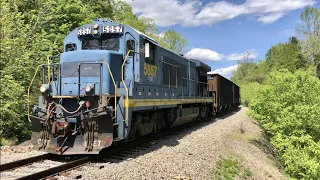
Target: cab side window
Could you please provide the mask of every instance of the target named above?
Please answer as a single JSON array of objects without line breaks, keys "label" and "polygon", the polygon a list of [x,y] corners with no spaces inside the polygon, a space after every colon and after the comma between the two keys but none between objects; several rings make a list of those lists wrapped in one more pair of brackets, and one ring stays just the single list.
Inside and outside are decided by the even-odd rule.
[{"label": "cab side window", "polygon": [[149,53],[148,55],[149,57],[146,56],[145,59],[146,63],[150,64],[155,65],[155,47],[152,43],[148,43],[148,44],[149,45],[144,48],[149,48]]},{"label": "cab side window", "polygon": [[76,51],[77,49],[77,48],[76,44],[72,43],[70,43],[66,45],[65,50],[66,52],[71,51]]},{"label": "cab side window", "polygon": [[133,40],[127,40],[126,45],[126,54],[130,51],[128,50],[132,50],[129,54],[129,56],[133,56],[133,52],[135,51],[135,41]]}]

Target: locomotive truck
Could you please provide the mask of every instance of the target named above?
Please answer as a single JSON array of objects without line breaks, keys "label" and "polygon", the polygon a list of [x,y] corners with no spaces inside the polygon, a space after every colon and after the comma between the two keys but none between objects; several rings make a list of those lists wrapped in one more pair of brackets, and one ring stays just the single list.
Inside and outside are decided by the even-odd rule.
[{"label": "locomotive truck", "polygon": [[[91,24],[84,25],[75,29],[64,38],[64,52],[58,57],[50,57],[47,64],[39,65],[37,71],[42,69],[42,83],[37,106],[31,108],[28,100],[28,117],[32,125],[32,142],[34,148],[57,154],[97,154],[101,149],[111,146],[113,142],[134,140],[138,136],[142,136],[193,121],[204,119],[222,111],[226,111],[238,106],[240,101],[239,92],[239,87],[230,81],[218,75],[206,75],[212,68],[199,60],[188,59],[161,46],[153,39],[127,25],[116,23],[110,20],[96,17]],[[30,95],[30,85],[28,91],[28,98]]]}]

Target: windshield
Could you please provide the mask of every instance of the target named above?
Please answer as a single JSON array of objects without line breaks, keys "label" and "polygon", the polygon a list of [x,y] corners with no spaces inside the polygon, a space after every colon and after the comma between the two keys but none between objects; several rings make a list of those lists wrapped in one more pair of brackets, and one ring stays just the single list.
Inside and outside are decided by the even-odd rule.
[{"label": "windshield", "polygon": [[102,37],[102,39],[83,39],[82,42],[82,50],[98,49],[103,50],[111,50],[115,51],[119,50],[120,46],[120,38],[118,37]]},{"label": "windshield", "polygon": [[[100,64],[81,64],[80,69],[80,76],[83,77],[100,77]],[[62,78],[69,77],[78,77],[78,70],[80,62],[69,62],[64,62],[62,68],[62,72],[61,76]],[[82,63],[90,63],[90,61],[86,61],[88,62],[81,62]],[[91,61],[91,63],[94,63],[98,61],[96,61]]]},{"label": "windshield", "polygon": [[92,49],[98,49],[99,47],[99,40],[95,39],[92,39],[88,40],[83,40],[82,43],[82,48],[83,50]]},{"label": "windshield", "polygon": [[110,39],[106,39],[102,40],[102,45],[101,49],[108,50],[112,50],[116,51],[119,50],[120,39],[118,38],[108,38]]}]

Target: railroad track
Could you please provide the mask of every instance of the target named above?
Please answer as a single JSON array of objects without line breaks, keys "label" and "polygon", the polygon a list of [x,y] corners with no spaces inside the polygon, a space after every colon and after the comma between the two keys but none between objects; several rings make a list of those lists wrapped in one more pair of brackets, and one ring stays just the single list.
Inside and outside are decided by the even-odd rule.
[{"label": "railroad track", "polygon": [[0,166],[0,172],[9,170],[24,166],[37,162],[42,161],[48,159],[50,159],[52,156],[52,154],[45,154],[37,156],[36,156],[25,159],[19,160],[12,162],[1,165]]},{"label": "railroad track", "polygon": [[61,172],[63,172],[77,167],[85,164],[88,163],[93,160],[96,156],[87,156],[89,157],[84,157],[61,165],[47,169],[47,170],[42,171],[19,178],[21,180],[43,179],[49,177],[53,176]]},{"label": "railroad track", "polygon": [[[191,123],[184,125],[161,132],[147,136],[141,137],[133,141],[125,143],[120,143],[110,147],[104,150],[98,155],[94,155],[82,157],[65,163],[64,164],[49,168],[43,171],[37,172],[17,179],[43,179],[63,174],[63,173],[71,170],[85,165],[92,162],[96,162],[107,161],[108,162],[125,160],[129,155],[145,150],[151,147],[161,141],[180,134],[189,128],[194,127],[195,123]],[[0,166],[0,172],[16,168],[27,165],[36,162],[60,156],[49,154],[42,155],[14,162],[5,164]],[[202,121],[195,124],[200,124],[207,121]]]},{"label": "railroad track", "polygon": [[[39,172],[34,173],[18,178],[20,180],[46,179],[54,176],[63,174],[68,171],[85,165],[92,162],[101,162],[101,159],[112,159],[123,160],[129,155],[146,149],[150,147],[147,143],[154,137],[152,136],[148,137],[143,137],[136,141],[129,142],[129,143],[118,144],[112,147],[105,150],[98,155],[91,155],[67,162],[61,165],[56,166]],[[1,172],[20,167],[37,162],[42,160],[51,159],[50,155],[51,156],[59,157],[56,155],[47,154],[38,156],[31,158],[25,159],[18,161],[1,165]],[[158,137],[161,134],[157,134]]]},{"label": "railroad track", "polygon": [[[69,171],[85,165],[92,162],[100,162],[105,161],[113,163],[115,161],[121,161],[126,159],[129,155],[145,150],[149,148],[153,145],[157,144],[156,140],[157,141],[169,138],[169,136],[173,136],[182,131],[176,129],[182,129],[180,126],[179,128],[175,128],[159,133],[141,137],[133,141],[125,143],[126,142],[116,144],[116,145],[102,151],[99,155],[95,155],[87,156],[73,160],[57,166],[49,168],[45,170],[34,173],[19,178],[17,178],[21,180],[36,179],[45,179],[59,175],[65,174]],[[42,155],[9,163],[1,165],[0,172],[24,166],[37,162],[49,159],[57,159],[59,156],[51,154]]]}]

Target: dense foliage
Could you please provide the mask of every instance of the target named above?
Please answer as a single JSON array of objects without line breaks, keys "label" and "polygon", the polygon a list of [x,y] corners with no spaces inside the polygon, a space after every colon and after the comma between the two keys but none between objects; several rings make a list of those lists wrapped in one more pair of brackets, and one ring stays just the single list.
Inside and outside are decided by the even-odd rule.
[{"label": "dense foliage", "polygon": [[251,115],[260,122],[265,131],[271,138],[271,142],[274,146],[277,153],[287,172],[294,177],[308,179],[317,179],[320,175],[320,89],[320,83],[319,79],[305,72],[298,71],[294,73],[286,72],[275,72],[270,75],[263,89],[259,91],[259,95],[250,103]]},{"label": "dense foliage", "polygon": [[259,121],[275,150],[278,158],[282,164],[284,169],[291,177],[299,179],[319,179],[320,175],[320,68],[320,11],[316,8],[307,7],[301,15],[301,20],[297,26],[297,37],[291,37],[287,43],[279,43],[271,47],[266,55],[266,60],[262,60],[255,64],[252,60],[246,60],[239,63],[239,68],[233,75],[232,80],[239,84],[241,88],[241,96],[243,104],[250,107],[249,114]]},{"label": "dense foliage", "polygon": [[[1,128],[0,133],[0,145],[5,144],[8,138],[14,142],[26,140],[30,138],[30,123],[23,117],[27,113],[26,106],[26,96],[28,87],[38,65],[47,63],[47,56],[58,55],[63,51],[63,40],[66,35],[76,27],[92,22],[95,17],[99,17],[112,19],[117,22],[126,24],[156,39],[163,46],[178,53],[186,46],[186,40],[173,30],[166,32],[161,37],[153,20],[145,17],[137,17],[132,11],[131,7],[126,3],[122,1],[104,0],[97,0],[93,1],[89,0],[39,0],[35,1],[19,0],[1,0],[1,14],[0,19],[1,25],[0,48],[0,79],[1,85],[0,98],[1,102],[0,111],[0,124]],[[40,85],[40,79],[36,78],[31,89],[31,99],[34,104],[39,94],[38,89]]]}]

